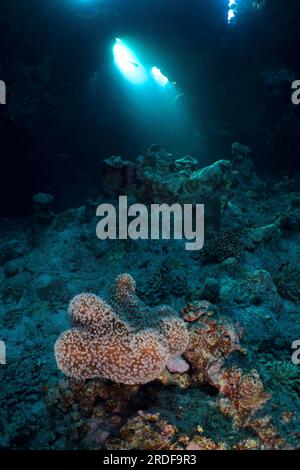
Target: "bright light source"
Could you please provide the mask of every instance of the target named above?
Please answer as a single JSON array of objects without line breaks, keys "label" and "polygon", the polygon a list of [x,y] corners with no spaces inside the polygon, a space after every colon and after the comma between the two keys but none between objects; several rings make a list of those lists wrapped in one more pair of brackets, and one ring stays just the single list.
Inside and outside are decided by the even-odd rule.
[{"label": "bright light source", "polygon": [[159,85],[164,86],[166,86],[169,82],[168,78],[162,74],[162,73],[159,68],[155,67],[153,67],[151,71],[151,73],[153,77]]},{"label": "bright light source", "polygon": [[124,43],[121,39],[117,38],[113,49],[114,55],[114,60],[116,65],[126,79],[133,83],[137,84],[141,84],[146,82],[148,77],[146,72],[144,68],[140,63],[135,55]]},{"label": "bright light source", "polygon": [[231,8],[228,12],[228,21],[230,24],[231,20],[235,17],[235,14],[233,10]]},{"label": "bright light source", "polygon": [[[235,17],[235,9],[237,5],[236,0],[229,0],[228,7],[229,7],[228,16],[228,22],[229,24],[234,17]],[[232,8],[233,7],[235,8]]]}]

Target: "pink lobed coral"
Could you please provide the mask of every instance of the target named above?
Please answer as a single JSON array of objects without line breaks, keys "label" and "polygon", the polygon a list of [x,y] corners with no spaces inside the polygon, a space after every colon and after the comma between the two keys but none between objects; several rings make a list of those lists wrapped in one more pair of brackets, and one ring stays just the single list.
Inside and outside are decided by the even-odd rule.
[{"label": "pink lobed coral", "polygon": [[[69,377],[78,379],[97,378],[109,379],[117,383],[130,384],[141,384],[149,382],[157,378],[165,368],[170,359],[181,355],[187,347],[188,341],[188,334],[183,321],[175,317],[164,318],[157,329],[146,329],[136,332],[125,322],[121,320],[109,304],[93,294],[81,294],[73,299],[70,304],[69,311],[70,316],[76,327],[61,334],[55,345],[55,356],[59,369]],[[135,282],[129,274],[118,276],[113,290],[115,299],[122,308],[123,303],[127,309],[131,304],[136,306],[135,295]]]}]

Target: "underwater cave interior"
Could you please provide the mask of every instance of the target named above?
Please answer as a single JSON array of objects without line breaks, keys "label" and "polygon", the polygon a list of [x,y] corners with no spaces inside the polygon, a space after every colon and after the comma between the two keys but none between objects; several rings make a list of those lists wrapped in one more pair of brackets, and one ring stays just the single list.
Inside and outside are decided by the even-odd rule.
[{"label": "underwater cave interior", "polygon": [[299,79],[300,17],[299,0],[0,0],[0,137],[1,155],[0,188],[0,450],[233,450],[291,450],[300,448],[300,137]]}]

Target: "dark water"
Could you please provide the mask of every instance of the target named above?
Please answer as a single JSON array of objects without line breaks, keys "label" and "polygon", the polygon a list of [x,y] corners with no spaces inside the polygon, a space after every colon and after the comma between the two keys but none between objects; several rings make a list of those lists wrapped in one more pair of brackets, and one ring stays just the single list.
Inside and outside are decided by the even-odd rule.
[{"label": "dark water", "polygon": [[[1,174],[1,213],[6,216],[19,215],[30,209],[31,195],[39,190],[56,194],[58,208],[74,206],[98,188],[101,160],[115,154],[134,160],[142,148],[157,143],[178,155],[191,153],[204,165],[228,154],[232,141],[241,141],[255,149],[255,159],[260,170],[269,173],[284,171],[294,172],[298,167],[298,109],[290,105],[290,81],[298,76],[299,10],[297,1],[271,2],[264,8],[253,10],[252,3],[242,0],[232,24],[227,23],[228,2],[224,0],[200,1],[105,1],[63,0],[14,2],[5,0],[1,4],[1,78],[7,82],[9,99],[7,109],[1,109],[1,149],[4,155]],[[112,59],[112,47],[116,36],[126,38],[147,65],[158,64],[185,95],[183,102],[174,106],[172,94],[162,96],[161,90],[129,86],[115,68]],[[281,69],[283,73],[279,79],[275,77]]]}]

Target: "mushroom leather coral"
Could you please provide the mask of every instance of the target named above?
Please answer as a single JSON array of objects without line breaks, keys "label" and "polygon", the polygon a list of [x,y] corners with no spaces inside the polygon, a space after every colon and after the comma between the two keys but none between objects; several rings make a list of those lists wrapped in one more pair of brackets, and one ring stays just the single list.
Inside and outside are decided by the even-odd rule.
[{"label": "mushroom leather coral", "polygon": [[[149,382],[155,379],[161,374],[170,358],[181,355],[187,347],[188,341],[188,334],[184,324],[178,317],[170,317],[162,319],[157,329],[145,329],[137,332],[125,322],[121,320],[112,308],[103,300],[92,294],[82,294],[74,298],[70,303],[69,314],[76,327],[61,334],[55,345],[55,354],[58,367],[66,376],[80,379],[84,379],[101,377],[118,383],[129,384],[141,384]],[[135,282],[128,273],[118,277],[114,289],[119,303],[135,303]]]}]

